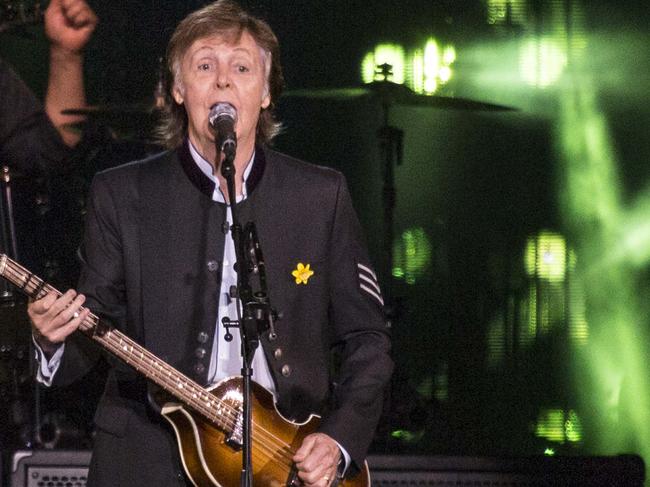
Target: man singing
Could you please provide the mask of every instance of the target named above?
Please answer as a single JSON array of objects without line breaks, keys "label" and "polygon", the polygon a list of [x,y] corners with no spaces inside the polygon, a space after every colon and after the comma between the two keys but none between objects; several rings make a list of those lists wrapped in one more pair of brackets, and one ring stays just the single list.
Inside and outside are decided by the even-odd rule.
[{"label": "man singing", "polygon": [[[71,290],[59,297],[52,293],[28,306],[35,339],[42,351],[39,379],[48,384],[65,384],[77,379],[94,364],[99,355],[92,343],[74,332],[87,317],[89,309],[201,384],[210,385],[241,372],[239,332],[231,342],[225,341],[222,317],[237,318],[237,304],[229,289],[236,283],[230,204],[234,204],[241,223],[255,222],[265,259],[270,301],[281,318],[276,324],[277,338],[263,332],[253,362],[254,380],[272,392],[282,416],[299,421],[314,412],[322,417],[318,431],[307,436],[292,456],[300,480],[306,486],[328,486],[342,475],[353,476],[361,469],[381,411],[383,391],[393,370],[381,294],[343,176],[334,170],[308,164],[271,150],[267,145],[279,130],[271,111],[280,94],[282,83],[278,41],[268,25],[229,0],[219,0],[189,15],[177,26],[168,47],[169,90],[167,116],[160,130],[170,151],[98,174],[92,184],[82,253],[83,267],[77,293]],[[111,359],[112,367],[96,416],[97,431],[89,476],[89,486],[172,486],[193,480],[183,472],[174,434],[152,407],[146,381],[131,368]],[[236,201],[230,202],[208,114],[216,104],[230,104],[236,112],[237,152],[234,160]]]}]

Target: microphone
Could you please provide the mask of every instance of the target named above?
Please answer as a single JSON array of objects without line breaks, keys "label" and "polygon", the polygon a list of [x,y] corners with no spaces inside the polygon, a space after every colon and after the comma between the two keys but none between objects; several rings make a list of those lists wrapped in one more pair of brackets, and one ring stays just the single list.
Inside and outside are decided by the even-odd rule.
[{"label": "microphone", "polygon": [[235,156],[237,141],[235,130],[235,125],[237,121],[237,112],[234,106],[229,103],[221,102],[214,105],[210,110],[208,117],[209,123],[216,134],[216,143],[217,149],[227,157],[233,160]]}]

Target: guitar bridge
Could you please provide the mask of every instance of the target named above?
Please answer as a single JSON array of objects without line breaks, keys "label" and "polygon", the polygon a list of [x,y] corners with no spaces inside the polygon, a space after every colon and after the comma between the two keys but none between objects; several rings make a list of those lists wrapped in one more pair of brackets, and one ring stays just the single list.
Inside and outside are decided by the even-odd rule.
[{"label": "guitar bridge", "polygon": [[234,425],[232,429],[226,438],[225,443],[231,447],[236,450],[241,450],[243,446],[243,414],[241,410],[238,410]]}]

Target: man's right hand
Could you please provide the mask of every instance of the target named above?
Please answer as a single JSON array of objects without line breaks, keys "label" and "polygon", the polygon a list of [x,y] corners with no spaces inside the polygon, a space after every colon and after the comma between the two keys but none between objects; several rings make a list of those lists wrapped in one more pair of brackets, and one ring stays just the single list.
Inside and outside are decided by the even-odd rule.
[{"label": "man's right hand", "polygon": [[90,312],[87,308],[80,309],[85,300],[85,296],[73,290],[69,290],[60,296],[54,292],[50,292],[44,297],[28,304],[27,310],[32,326],[32,332],[36,341],[49,359],[69,335],[73,333],[88,316]]}]

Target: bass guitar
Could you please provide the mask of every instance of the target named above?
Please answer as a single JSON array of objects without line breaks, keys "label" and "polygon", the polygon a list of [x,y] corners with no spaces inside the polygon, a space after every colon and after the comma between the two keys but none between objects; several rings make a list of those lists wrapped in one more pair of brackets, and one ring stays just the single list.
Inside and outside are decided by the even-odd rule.
[{"label": "bass guitar", "polygon": [[[240,378],[229,378],[209,388],[205,388],[163,361],[120,331],[111,327],[91,313],[80,325],[79,330],[112,354],[129,365],[174,398],[173,402],[164,403],[161,413],[172,426],[175,432],[183,465],[190,480],[198,487],[212,486],[233,487],[240,485],[242,458],[241,448],[243,435],[242,382]],[[318,429],[319,417],[313,414],[303,423],[295,423],[284,419],[277,410],[272,394],[260,385],[253,383],[252,430],[253,485],[264,487],[301,486],[292,458],[306,436]],[[60,292],[4,254],[0,254],[0,275],[32,299],[38,299],[53,291],[60,295]],[[371,485],[367,464],[364,463],[362,470],[353,477],[341,480],[333,479],[332,484],[347,487],[365,487]]]}]

